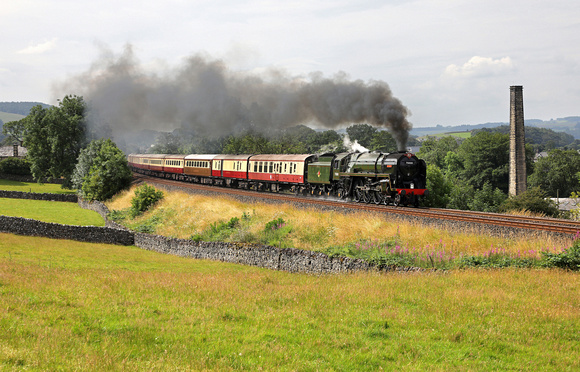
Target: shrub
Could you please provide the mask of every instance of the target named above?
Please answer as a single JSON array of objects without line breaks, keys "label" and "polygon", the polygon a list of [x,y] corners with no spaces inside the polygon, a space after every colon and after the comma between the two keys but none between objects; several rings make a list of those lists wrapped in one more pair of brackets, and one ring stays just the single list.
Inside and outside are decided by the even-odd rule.
[{"label": "shrub", "polygon": [[559,211],[554,201],[548,199],[545,191],[538,187],[528,189],[528,190],[516,196],[512,196],[505,200],[500,207],[500,211],[518,211],[525,210],[537,213],[541,213],[548,216],[559,217]]},{"label": "shrub", "polygon": [[0,173],[10,174],[14,175],[31,176],[30,166],[27,160],[20,158],[15,158],[7,158],[0,161]]},{"label": "shrub", "polygon": [[132,217],[137,216],[147,210],[156,203],[163,198],[163,192],[154,188],[154,187],[145,184],[135,189],[135,195],[131,201],[131,213]]},{"label": "shrub", "polygon": [[542,262],[542,266],[547,267],[557,267],[570,270],[579,271],[580,269],[580,239],[578,239],[578,233],[573,245],[569,248],[560,253],[542,252],[543,258]]},{"label": "shrub", "polygon": [[292,232],[292,228],[286,224],[286,222],[282,218],[278,218],[273,220],[266,223],[263,234],[262,243],[273,246],[277,246],[287,248],[289,247],[289,243],[284,239]]},{"label": "shrub", "polygon": [[190,236],[190,239],[197,242],[202,241],[212,241],[227,240],[240,226],[240,219],[236,217],[232,217],[229,221],[221,221],[213,223],[205,230],[201,233],[193,234],[195,235]]}]

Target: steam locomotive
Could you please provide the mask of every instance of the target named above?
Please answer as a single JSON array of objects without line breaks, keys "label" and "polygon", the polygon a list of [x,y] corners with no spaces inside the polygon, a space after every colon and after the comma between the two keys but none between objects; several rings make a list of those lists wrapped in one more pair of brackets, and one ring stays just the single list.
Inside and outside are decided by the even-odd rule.
[{"label": "steam locomotive", "polygon": [[417,158],[413,153],[401,151],[393,153],[371,152],[355,152],[315,154],[285,155],[266,154],[258,155],[218,155],[202,154],[180,155],[154,154],[132,154],[128,156],[129,165],[133,171],[153,176],[188,182],[273,192],[291,192],[297,194],[325,195],[367,203],[419,206],[422,198],[428,195],[426,187],[426,165],[424,160]]}]

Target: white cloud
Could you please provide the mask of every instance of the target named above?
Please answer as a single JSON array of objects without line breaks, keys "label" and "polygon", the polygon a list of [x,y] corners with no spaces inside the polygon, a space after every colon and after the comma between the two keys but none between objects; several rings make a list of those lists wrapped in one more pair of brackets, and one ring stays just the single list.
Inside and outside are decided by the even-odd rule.
[{"label": "white cloud", "polygon": [[512,60],[509,56],[498,59],[494,59],[489,57],[474,56],[461,66],[458,66],[454,64],[448,65],[445,70],[445,75],[453,77],[480,77],[503,74],[503,73],[508,72],[514,69],[514,64]]},{"label": "white cloud", "polygon": [[20,50],[16,52],[19,54],[41,54],[46,52],[52,49],[56,46],[57,40],[57,38],[53,38],[52,40],[42,43],[30,46]]}]

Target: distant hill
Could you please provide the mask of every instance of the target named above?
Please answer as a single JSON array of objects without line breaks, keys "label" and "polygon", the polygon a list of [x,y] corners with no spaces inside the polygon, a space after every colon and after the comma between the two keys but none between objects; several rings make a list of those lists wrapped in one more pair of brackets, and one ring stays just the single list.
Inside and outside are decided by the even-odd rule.
[{"label": "distant hill", "polygon": [[16,121],[21,119],[25,117],[24,115],[17,114],[5,112],[0,111],[0,121],[1,121],[5,123],[12,121]]},{"label": "distant hill", "polygon": [[[572,116],[570,117],[552,119],[548,121],[533,119],[525,120],[525,126],[550,129],[557,132],[563,132],[571,135],[580,140],[580,116]],[[446,126],[438,125],[434,127],[414,128],[411,131],[411,135],[419,137],[431,135],[434,136],[446,133],[457,132],[468,132],[475,130],[486,128],[493,128],[510,124],[506,122],[498,122],[496,123],[487,123],[472,125]]]},{"label": "distant hill", "polygon": [[0,102],[0,112],[14,114],[22,115],[23,117],[28,115],[32,107],[40,105],[44,108],[48,108],[52,106],[50,105],[39,102]]}]

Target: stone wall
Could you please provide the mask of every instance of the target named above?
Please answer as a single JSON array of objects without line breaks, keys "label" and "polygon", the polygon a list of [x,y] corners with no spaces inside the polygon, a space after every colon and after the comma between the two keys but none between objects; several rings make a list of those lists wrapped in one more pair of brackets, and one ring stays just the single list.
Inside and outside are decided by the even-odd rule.
[{"label": "stone wall", "polygon": [[[0,179],[13,180],[13,181],[26,182],[37,182],[32,176],[14,175],[12,174],[0,173]],[[49,180],[45,178],[41,181],[44,183],[59,184],[63,184],[65,180],[61,179],[53,179]]]},{"label": "stone wall", "polygon": [[75,194],[65,194],[43,193],[34,193],[15,191],[10,191],[0,190],[0,198],[8,198],[25,199],[38,200],[53,201],[68,202],[72,202],[76,203],[78,200],[78,196]]},{"label": "stone wall", "polygon": [[11,217],[0,215],[0,232],[11,233],[19,235],[35,236],[46,237],[56,239],[66,239],[84,242],[125,245],[134,245],[134,234],[129,231],[105,227],[61,225],[63,224],[50,223],[19,217]]},{"label": "stone wall", "polygon": [[374,266],[365,261],[343,257],[330,257],[323,253],[294,249],[280,249],[275,247],[262,245],[216,242],[195,242],[190,240],[170,238],[151,234],[135,233],[135,245],[141,248],[161,253],[170,254],[186,257],[234,263],[285,271],[317,274],[332,273],[340,273],[367,270],[375,270]]}]

